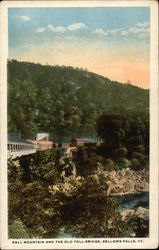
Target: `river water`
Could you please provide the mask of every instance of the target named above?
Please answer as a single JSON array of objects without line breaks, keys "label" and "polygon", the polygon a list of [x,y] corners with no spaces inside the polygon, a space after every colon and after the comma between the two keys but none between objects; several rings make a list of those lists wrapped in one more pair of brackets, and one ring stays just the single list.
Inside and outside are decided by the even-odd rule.
[{"label": "river water", "polygon": [[118,200],[119,198],[119,203],[120,205],[119,210],[133,209],[137,209],[139,207],[149,208],[149,192],[141,192],[143,193],[133,194],[126,194],[121,196],[117,196]]}]

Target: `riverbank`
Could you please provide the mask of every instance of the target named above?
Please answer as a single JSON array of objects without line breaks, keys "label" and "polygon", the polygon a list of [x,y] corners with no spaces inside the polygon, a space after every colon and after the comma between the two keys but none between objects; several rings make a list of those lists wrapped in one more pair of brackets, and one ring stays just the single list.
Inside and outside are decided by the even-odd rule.
[{"label": "riverbank", "polygon": [[135,171],[131,170],[128,168],[117,171],[104,171],[105,178],[106,176],[107,178],[107,182],[108,188],[107,193],[108,195],[112,195],[119,196],[129,194],[137,194],[150,191],[149,190],[149,171],[145,169],[139,171]]}]

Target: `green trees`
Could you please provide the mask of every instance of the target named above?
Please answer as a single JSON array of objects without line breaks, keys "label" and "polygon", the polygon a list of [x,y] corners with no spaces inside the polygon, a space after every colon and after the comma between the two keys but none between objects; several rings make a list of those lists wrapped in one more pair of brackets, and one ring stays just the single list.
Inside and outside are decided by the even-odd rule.
[{"label": "green trees", "polygon": [[[119,237],[124,236],[125,231],[124,224],[121,219],[118,209],[118,204],[117,200],[107,195],[107,190],[106,177],[103,175],[91,175],[78,181],[72,180],[73,184],[60,182],[58,176],[53,175],[52,180],[47,176],[51,171],[50,164],[52,164],[52,170],[54,169],[52,159],[51,153],[45,152],[43,155],[43,159],[41,165],[34,168],[30,160],[30,181],[26,182],[23,178],[15,181],[10,172],[8,187],[9,199],[8,205],[9,217],[9,238],[31,238],[35,237],[42,238],[57,238],[61,231],[69,232],[72,236],[81,237]],[[33,160],[30,155],[30,159],[37,163],[40,155],[38,155]],[[64,187],[66,183],[67,188]],[[46,175],[48,179],[45,179]]]},{"label": "green trees", "polygon": [[126,117],[122,115],[118,114],[106,114],[99,117],[97,125],[97,129],[98,135],[105,139],[105,143],[108,149],[114,150],[123,144],[123,141],[125,137],[126,129]]},{"label": "green trees", "polygon": [[[19,135],[24,138],[34,138],[36,133],[40,131],[48,131],[53,139],[60,141],[79,136],[90,136],[92,137],[97,135],[96,128],[96,123],[98,119],[104,112],[109,113],[113,113],[117,111],[122,114],[127,113],[137,114],[140,112],[141,115],[148,113],[148,98],[149,94],[147,90],[140,89],[131,85],[126,85],[111,81],[107,78],[79,69],[74,69],[71,67],[60,67],[56,66],[52,67],[47,65],[43,66],[41,65],[13,60],[8,62],[8,127],[9,133]],[[123,132],[118,130],[118,136],[120,140]],[[119,124],[114,124],[115,129]],[[147,140],[148,136],[144,138]]]},{"label": "green trees", "polygon": [[26,226],[24,226],[24,225],[21,221],[20,219],[15,219],[9,227],[9,238],[16,239],[22,239],[29,238],[29,235],[27,231]]},{"label": "green trees", "polygon": [[97,159],[96,149],[94,148],[86,147],[82,147],[78,149],[77,152],[74,153],[74,159],[77,171],[77,174],[83,176],[87,176],[88,174],[92,174],[97,168],[97,163],[98,157]]},{"label": "green trees", "polygon": [[62,181],[62,179],[56,165],[57,163],[57,150],[55,149],[45,151],[40,151],[36,153],[31,155],[27,155],[16,159],[16,161],[9,160],[8,165],[8,188],[9,198],[8,202],[9,220],[9,237],[19,238],[45,237],[46,231],[48,236],[51,230],[52,237],[56,237],[59,232],[59,226],[61,225],[61,221],[59,221],[58,213],[59,207],[59,202],[50,191],[49,187]]},{"label": "green trees", "polygon": [[137,116],[125,115],[117,113],[108,114],[110,113],[103,115],[99,117],[97,124],[97,129],[99,137],[100,136],[105,140],[105,144],[108,148],[109,149],[114,150],[118,150],[114,153],[122,155],[126,155],[129,148],[132,152],[135,149],[144,152],[145,148],[147,145],[145,138],[146,137],[148,132],[146,129],[146,125],[147,121],[146,122]]},{"label": "green trees", "polygon": [[36,124],[34,123],[35,119],[35,106],[36,102],[35,101],[36,96],[35,91],[36,91],[34,86],[30,80],[21,80],[16,79],[14,83],[14,86],[12,83],[8,85],[8,117],[9,115],[8,121],[10,125],[9,126],[9,133],[13,133],[17,135],[19,135],[24,138],[27,138],[34,137],[36,133]]},{"label": "green trees", "polygon": [[[98,118],[97,127],[98,135],[104,139],[105,143],[104,149],[105,149],[105,157],[111,157],[119,163],[117,164],[121,167],[128,167],[132,166],[133,169],[138,170],[144,168],[148,166],[148,162],[149,142],[148,138],[149,130],[147,125],[148,121],[141,118],[137,116],[131,115],[126,115],[114,113],[110,114],[105,114]],[[132,159],[132,162],[128,161]]]},{"label": "green trees", "polygon": [[[92,238],[97,237],[128,237],[135,232],[138,237],[148,236],[148,221],[139,220],[138,218],[129,218],[125,221],[123,221],[119,211],[119,205],[117,199],[108,195],[108,185],[109,178],[104,171],[93,173],[98,161],[103,160],[103,158],[97,156],[97,151],[93,148],[82,148],[77,151],[76,160],[77,169],[79,174],[83,175],[83,178],[72,179],[63,181],[60,174],[62,170],[58,165],[59,158],[58,149],[54,149],[42,152],[38,152],[33,155],[25,156],[19,160],[18,157],[15,161],[9,160],[8,171],[8,206],[9,238],[54,238],[61,237],[61,232],[69,233],[73,237],[88,237]],[[115,170],[116,163],[110,159],[106,159],[105,164],[106,170]],[[119,150],[124,154],[126,150]],[[135,169],[136,163],[132,161]],[[140,155],[134,155],[135,158]]]},{"label": "green trees", "polygon": [[[9,237],[13,236],[17,238],[15,234],[19,227],[19,223],[18,225],[14,223],[14,218],[17,217],[19,218],[27,230],[26,230],[30,236],[30,238],[36,237],[41,238],[45,238],[46,234],[49,235],[50,231],[52,233],[52,237],[56,237],[59,232],[59,227],[61,223],[59,220],[58,212],[59,210],[59,203],[54,196],[49,191],[48,186],[43,183],[38,181],[36,181],[29,183],[25,184],[20,182],[16,183],[9,183],[8,189],[9,193],[9,220],[10,230],[11,228]],[[26,234],[24,238],[29,238]],[[22,233],[23,236],[23,230]]]},{"label": "green trees", "polygon": [[67,226],[66,227],[67,230],[72,233],[73,236],[78,237],[90,238],[101,237],[120,237],[124,236],[125,231],[124,224],[121,219],[121,217],[117,209],[118,207],[117,199],[107,196],[107,186],[105,177],[102,175],[99,176],[90,176],[85,179],[80,187],[76,191],[72,196],[63,196],[62,215],[62,219]]}]

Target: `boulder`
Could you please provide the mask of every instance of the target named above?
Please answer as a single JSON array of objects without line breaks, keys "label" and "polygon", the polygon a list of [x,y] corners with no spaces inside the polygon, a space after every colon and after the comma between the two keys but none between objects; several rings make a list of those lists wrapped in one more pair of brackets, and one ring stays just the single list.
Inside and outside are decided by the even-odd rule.
[{"label": "boulder", "polygon": [[121,212],[122,220],[125,220],[127,216],[134,216],[132,215],[139,217],[140,219],[147,220],[149,219],[149,209],[141,207],[137,207],[139,208],[137,210],[131,209],[127,209]]},{"label": "boulder", "polygon": [[128,168],[117,171],[104,171],[104,176],[107,177],[107,183],[109,188],[108,193],[109,194],[115,195],[119,194],[118,195],[126,193],[131,193],[148,192],[149,190],[149,186],[148,179],[146,179],[141,175],[145,172],[137,171],[133,171]]},{"label": "boulder", "polygon": [[140,218],[146,220],[150,219],[149,218],[149,209],[141,207],[137,207],[139,208],[135,211],[135,215]]},{"label": "boulder", "polygon": [[134,215],[135,211],[132,209],[129,209],[125,210],[121,212],[122,220],[125,220],[127,216],[131,216]]}]

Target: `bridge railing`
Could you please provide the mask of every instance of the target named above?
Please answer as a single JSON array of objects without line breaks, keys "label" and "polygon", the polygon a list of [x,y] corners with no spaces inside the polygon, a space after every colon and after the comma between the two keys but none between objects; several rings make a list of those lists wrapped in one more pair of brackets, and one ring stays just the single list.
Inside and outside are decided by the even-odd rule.
[{"label": "bridge railing", "polygon": [[34,144],[24,143],[18,142],[8,141],[7,147],[8,151],[8,157],[12,157],[13,158],[24,155],[31,154],[36,152],[36,146]]}]

